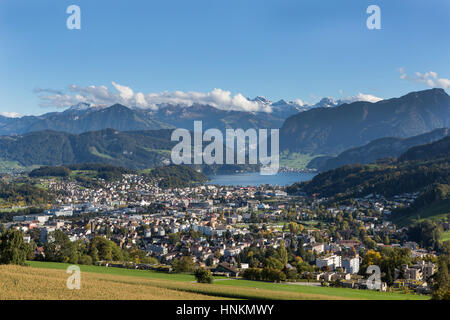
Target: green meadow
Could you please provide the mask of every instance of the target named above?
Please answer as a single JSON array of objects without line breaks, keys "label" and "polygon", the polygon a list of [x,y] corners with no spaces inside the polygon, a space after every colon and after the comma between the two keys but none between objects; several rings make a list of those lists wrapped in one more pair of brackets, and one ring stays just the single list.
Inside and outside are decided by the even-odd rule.
[{"label": "green meadow", "polygon": [[[429,296],[411,294],[383,292],[342,288],[338,288],[311,286],[295,284],[283,284],[227,278],[215,278],[214,284],[206,285],[195,284],[195,279],[193,275],[189,274],[172,274],[160,272],[141,270],[115,268],[111,267],[90,266],[80,265],[81,272],[109,275],[126,276],[134,279],[139,278],[156,281],[154,285],[161,288],[176,290],[219,297],[228,298],[232,297],[244,299],[335,299],[394,300],[429,300]],[[31,261],[27,263],[33,268],[65,270],[70,264]]]}]

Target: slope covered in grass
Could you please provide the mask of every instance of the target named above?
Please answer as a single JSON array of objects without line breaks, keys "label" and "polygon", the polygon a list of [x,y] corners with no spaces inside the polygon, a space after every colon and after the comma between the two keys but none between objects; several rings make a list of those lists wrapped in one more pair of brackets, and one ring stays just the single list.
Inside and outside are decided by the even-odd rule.
[{"label": "slope covered in grass", "polygon": [[[80,266],[82,274],[101,274],[105,276],[111,277],[112,281],[116,281],[116,276],[121,281],[126,281],[125,276],[132,282],[136,281],[141,284],[145,283],[149,286],[154,286],[161,288],[224,298],[253,299],[326,300],[364,299],[377,300],[425,300],[430,298],[428,296],[412,295],[408,295],[400,293],[385,293],[366,290],[359,290],[340,288],[315,287],[291,284],[281,284],[265,282],[216,278],[214,284],[196,284],[193,276],[188,274],[172,274],[140,270],[135,270],[94,266]],[[52,263],[32,261],[28,263],[34,268],[38,268],[42,270],[49,269],[59,269],[62,273],[70,264]]]},{"label": "slope covered in grass", "polygon": [[69,290],[66,285],[67,280],[70,275],[59,269],[42,269],[9,265],[1,265],[0,270],[1,287],[0,294],[0,299],[7,300],[110,300],[120,299],[131,300],[169,300],[214,299],[214,296],[209,296],[188,292],[169,289],[149,283],[142,279],[128,276],[109,275],[105,274],[84,272],[81,273],[81,286],[80,290]]}]

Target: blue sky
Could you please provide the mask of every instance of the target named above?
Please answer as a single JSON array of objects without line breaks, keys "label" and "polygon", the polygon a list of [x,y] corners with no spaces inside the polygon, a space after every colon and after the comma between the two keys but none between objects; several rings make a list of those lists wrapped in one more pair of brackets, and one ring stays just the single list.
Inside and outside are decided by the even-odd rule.
[{"label": "blue sky", "polygon": [[[446,0],[355,0],[335,1],[299,0],[166,0],[162,1],[144,0],[115,1],[91,0],[1,0],[0,5],[0,112],[16,112],[22,114],[40,114],[57,109],[52,107],[43,108],[35,88],[66,90],[71,84],[81,88],[105,85],[114,93],[113,81],[143,94],[179,91],[210,92],[217,88],[247,97],[262,95],[274,100],[283,99],[301,99],[310,103],[325,95],[337,98],[357,95],[361,93],[387,98],[435,86],[446,86],[450,77],[450,37],[450,1]],[[82,30],[70,30],[66,29],[66,8],[73,3],[81,7]],[[371,3],[381,7],[381,30],[368,30],[366,26],[366,9]],[[403,80],[398,70],[404,67]]]}]

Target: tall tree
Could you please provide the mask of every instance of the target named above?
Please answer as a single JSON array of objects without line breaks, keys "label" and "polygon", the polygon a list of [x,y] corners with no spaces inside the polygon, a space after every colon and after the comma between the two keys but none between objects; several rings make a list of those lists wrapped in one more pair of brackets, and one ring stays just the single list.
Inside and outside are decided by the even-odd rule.
[{"label": "tall tree", "polygon": [[439,257],[438,264],[438,271],[434,276],[433,299],[438,300],[449,299],[450,281],[448,273],[448,257],[444,255]]},{"label": "tall tree", "polygon": [[49,240],[44,247],[45,259],[49,261],[59,262],[63,262],[78,263],[78,257],[76,251],[75,245],[71,242],[69,238],[64,232],[60,230],[53,231],[49,235]]},{"label": "tall tree", "polygon": [[288,263],[288,255],[285,244],[284,240],[281,240],[280,242],[280,246],[278,251],[280,258],[280,259],[284,266],[285,265]]},{"label": "tall tree", "polygon": [[25,265],[25,261],[31,250],[31,248],[24,240],[24,235],[22,231],[16,230],[9,230],[1,234],[0,241],[0,264],[10,264]]},{"label": "tall tree", "polygon": [[193,272],[195,267],[195,264],[191,258],[187,256],[184,256],[179,259],[175,259],[175,260],[173,263],[174,271],[180,273],[189,272]]}]

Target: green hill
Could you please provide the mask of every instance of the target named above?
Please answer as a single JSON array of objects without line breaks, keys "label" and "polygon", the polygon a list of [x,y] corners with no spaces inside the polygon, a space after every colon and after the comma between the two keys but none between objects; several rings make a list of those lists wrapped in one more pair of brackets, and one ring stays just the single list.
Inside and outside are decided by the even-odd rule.
[{"label": "green hill", "polygon": [[152,169],[148,172],[148,175],[156,179],[160,179],[159,186],[165,188],[186,187],[194,183],[206,182],[208,179],[203,173],[199,172],[192,168],[187,166],[179,165],[171,165],[169,166],[159,167]]},{"label": "green hill", "polygon": [[420,192],[419,196],[409,208],[395,210],[392,214],[392,220],[404,226],[424,219],[437,220],[444,220],[450,212],[450,157],[448,145],[450,138],[446,137],[433,143],[412,148],[400,156],[398,160],[392,160],[363,165],[348,165],[318,174],[310,181],[295,184],[287,188],[289,193],[294,194],[301,192],[311,195],[315,194],[322,197],[330,197],[335,200],[364,196],[373,193],[389,197],[405,193]]},{"label": "green hill", "polygon": [[406,152],[400,157],[400,161],[405,161],[410,160],[408,161],[421,160],[427,160],[450,156],[450,135],[444,138],[433,143],[428,144],[414,147],[410,149]]},{"label": "green hill", "polygon": [[450,185],[433,185],[424,190],[410,207],[399,209],[393,212],[392,217],[392,221],[402,226],[408,225],[425,220],[440,221],[447,221],[450,214]]},{"label": "green hill", "polygon": [[110,129],[84,133],[79,135],[52,131],[43,131],[30,133],[20,136],[6,136],[0,137],[0,149],[3,160],[13,161],[23,166],[40,165],[56,166],[61,165],[68,165],[91,162],[96,163],[106,163],[132,169],[140,169],[158,166],[168,159],[160,150],[169,151],[175,143],[170,141],[171,130],[159,130],[128,132],[122,132]]},{"label": "green hill", "polygon": [[364,146],[351,149],[343,152],[336,157],[329,158],[321,157],[314,159],[308,165],[308,167],[313,167],[323,171],[330,170],[342,166],[355,163],[366,164],[371,163],[377,160],[385,158],[394,158],[399,156],[410,148],[434,142],[445,137],[449,134],[449,128],[444,128],[442,129],[437,129],[431,132],[408,138],[402,138],[390,137],[377,139]]}]

